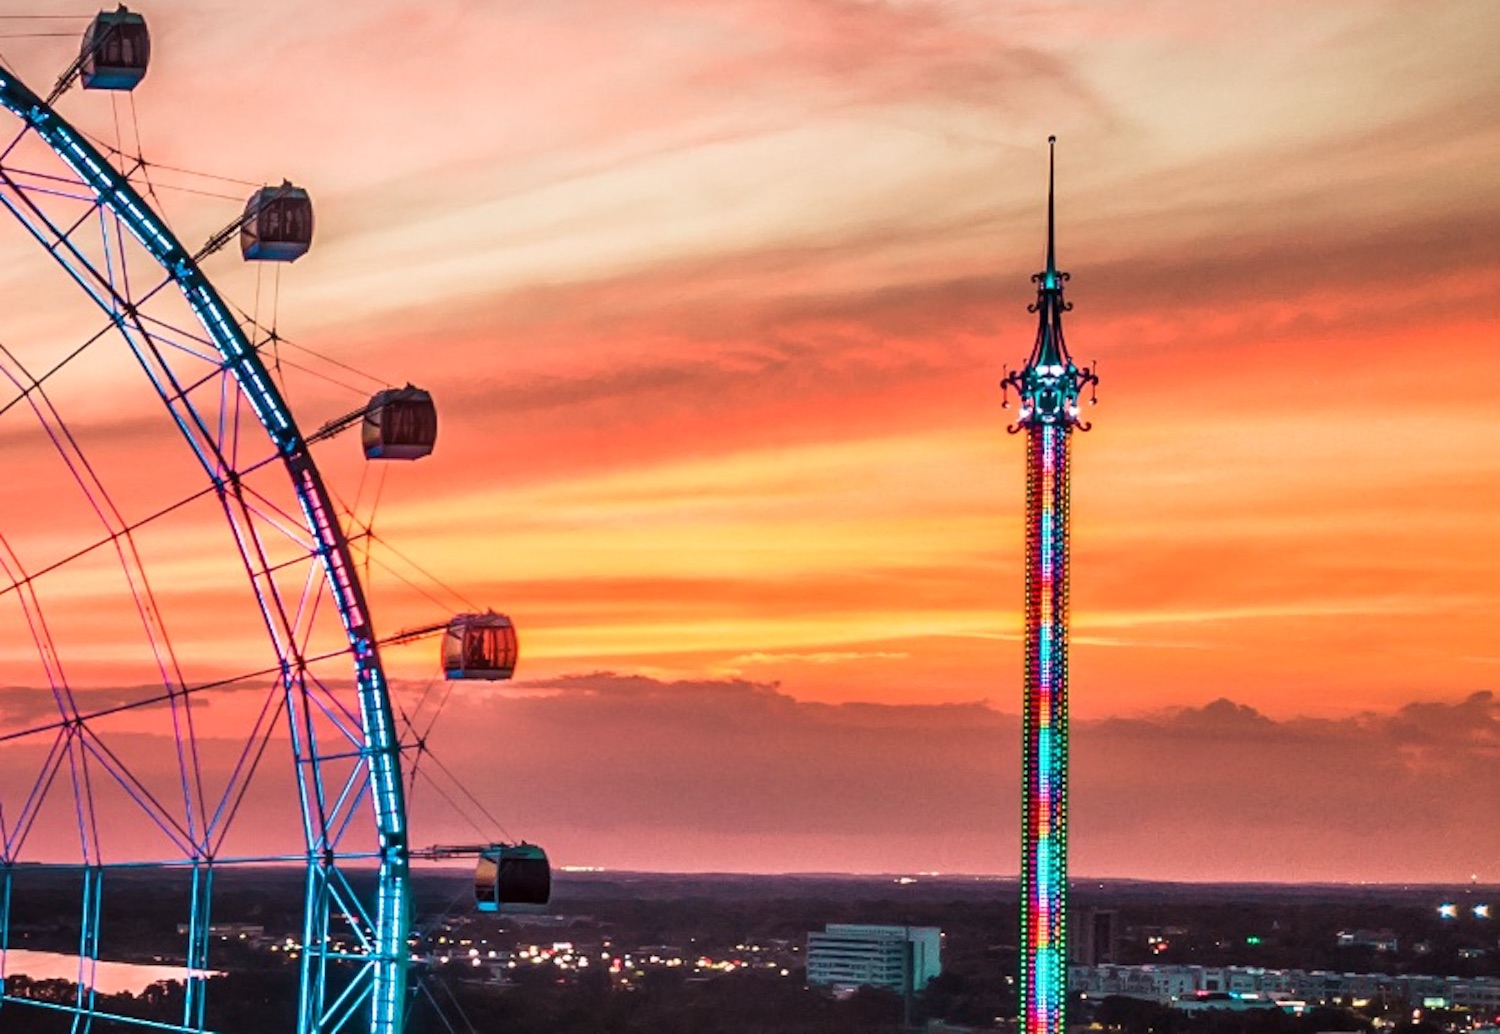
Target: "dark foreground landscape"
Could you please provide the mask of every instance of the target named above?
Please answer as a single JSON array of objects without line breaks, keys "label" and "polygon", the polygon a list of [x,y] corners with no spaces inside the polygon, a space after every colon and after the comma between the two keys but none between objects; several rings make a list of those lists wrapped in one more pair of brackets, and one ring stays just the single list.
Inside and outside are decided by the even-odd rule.
[{"label": "dark foreground landscape", "polygon": [[[559,873],[551,906],[498,916],[473,912],[469,874],[461,870],[427,871],[416,882],[410,1031],[521,1034],[606,1032],[666,1034],[835,1034],[926,1029],[990,1030],[1012,1026],[1015,1014],[1016,881],[990,878],[801,876],[771,877]],[[1128,967],[1237,967],[1358,974],[1500,977],[1500,921],[1485,914],[1491,888],[1175,885],[1092,880],[1074,885],[1075,928],[1087,919],[1095,933],[1073,937],[1076,961]],[[1330,995],[1295,1011],[1249,1000],[1190,1010],[1119,994],[1075,995],[1069,1019],[1079,1026],[1136,1034],[1284,1034],[1385,1029],[1401,1034],[1426,1034],[1494,1025],[1498,1017],[1427,996],[1413,1002],[1410,983],[1381,979],[1369,994]],[[208,1012],[211,1026],[229,1033],[292,1030],[300,956],[301,875],[264,869],[221,882],[211,965],[225,974],[212,978]],[[938,926],[943,932],[942,974],[912,996],[873,987],[838,992],[806,986],[806,936],[830,922]],[[169,878],[141,873],[117,876],[105,907],[100,957],[143,964],[180,958],[183,891]],[[76,915],[76,889],[35,875],[18,883],[11,901],[11,948],[68,953],[76,950],[79,930],[56,917]],[[166,1022],[180,1021],[182,986],[166,981],[114,996],[115,1012]],[[65,1016],[11,1004],[0,1015],[4,1034],[70,1030]],[[71,1000],[74,988],[61,980],[31,980],[12,967],[8,990],[43,1001]],[[1199,994],[1205,1007],[1224,996]]]}]

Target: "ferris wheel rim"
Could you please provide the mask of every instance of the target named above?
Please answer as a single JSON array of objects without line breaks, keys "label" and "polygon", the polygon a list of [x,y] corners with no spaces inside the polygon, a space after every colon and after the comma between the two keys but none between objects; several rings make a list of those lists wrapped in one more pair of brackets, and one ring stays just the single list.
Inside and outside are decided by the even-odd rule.
[{"label": "ferris wheel rim", "polygon": [[[375,948],[369,968],[370,1031],[393,1034],[401,1031],[406,959],[408,842],[399,743],[378,646],[349,546],[304,437],[255,349],[208,277],[135,187],[89,141],[9,70],[0,69],[0,104],[23,122],[23,129],[45,143],[93,193],[100,210],[108,210],[129,231],[182,294],[284,464],[301,507],[304,527],[317,545],[317,557],[347,637],[349,655],[354,663],[362,733],[379,850],[368,857],[379,864],[377,900],[371,922]],[[317,867],[336,865],[339,856],[327,843],[320,854],[311,842],[304,857],[311,885]],[[300,802],[306,826],[308,803],[304,795]]]}]

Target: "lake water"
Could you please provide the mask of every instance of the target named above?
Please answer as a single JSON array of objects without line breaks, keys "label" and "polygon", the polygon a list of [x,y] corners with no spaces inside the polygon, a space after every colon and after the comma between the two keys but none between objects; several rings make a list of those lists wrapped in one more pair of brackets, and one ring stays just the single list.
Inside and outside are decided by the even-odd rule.
[{"label": "lake water", "polygon": [[[126,991],[136,993],[153,983],[162,980],[184,980],[186,971],[180,966],[99,961],[94,972],[93,986],[99,993],[114,994]],[[60,979],[76,982],[80,979],[78,956],[56,953],[11,949],[4,954],[6,975],[26,975],[35,980]],[[207,976],[220,975],[218,971],[205,971]]]}]

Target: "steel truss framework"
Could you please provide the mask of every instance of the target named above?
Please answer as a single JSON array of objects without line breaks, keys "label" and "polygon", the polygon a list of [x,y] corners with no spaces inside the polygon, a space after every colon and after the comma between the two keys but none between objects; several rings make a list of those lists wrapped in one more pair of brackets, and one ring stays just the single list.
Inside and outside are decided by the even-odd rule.
[{"label": "steel truss framework", "polygon": [[[296,1028],[301,1032],[365,1031],[400,1034],[405,1004],[408,916],[408,842],[397,733],[372,626],[346,538],[302,434],[240,321],[129,177],[16,77],[0,68],[0,103],[18,122],[0,137],[0,202],[81,293],[97,327],[50,356],[29,356],[0,342],[0,434],[37,442],[62,467],[89,531],[31,547],[10,535],[18,513],[0,511],[0,617],[31,653],[39,684],[20,710],[0,713],[0,1010],[49,1009],[89,1019],[175,1032],[215,1028],[210,979],[216,887],[237,867],[279,863],[306,867]],[[262,666],[228,675],[199,664],[176,630],[197,617],[160,592],[162,559],[180,546],[158,526],[187,512],[221,514],[243,572],[243,615],[257,615],[268,639]],[[173,956],[185,985],[180,1016],[167,1024],[117,1014],[95,989],[113,906],[153,870],[184,897],[182,943]],[[196,483],[145,508],[116,487],[141,475],[122,464],[114,481],[102,472],[119,441],[101,443],[64,417],[57,396],[77,398],[95,361],[139,366],[141,391],[165,408],[164,429]],[[79,911],[59,921],[75,939],[78,990],[63,1001],[18,993],[11,930],[22,922],[31,890],[43,872],[72,888]],[[94,625],[69,633],[76,593],[109,578],[118,585],[153,677],[102,690],[77,676],[69,645],[88,641]],[[277,791],[300,831],[284,844],[268,840],[258,802]],[[245,713],[233,737],[213,718],[209,702]],[[143,724],[165,728],[170,749],[144,749]]]},{"label": "steel truss framework", "polygon": [[1055,257],[1053,170],[1049,141],[1049,178],[1046,270],[1033,276],[1039,295],[1029,310],[1039,314],[1038,332],[1030,358],[1024,369],[1008,373],[1002,385],[1020,395],[1020,412],[1011,432],[1025,430],[1028,442],[1025,580],[1025,678],[1023,716],[1022,775],[1020,1014],[1025,1034],[1064,1034],[1067,972],[1068,627],[1070,442],[1073,429],[1089,429],[1078,413],[1081,391],[1098,383],[1093,369],[1080,369],[1070,357],[1062,335],[1061,315],[1071,307],[1062,297],[1068,274],[1057,271]]}]

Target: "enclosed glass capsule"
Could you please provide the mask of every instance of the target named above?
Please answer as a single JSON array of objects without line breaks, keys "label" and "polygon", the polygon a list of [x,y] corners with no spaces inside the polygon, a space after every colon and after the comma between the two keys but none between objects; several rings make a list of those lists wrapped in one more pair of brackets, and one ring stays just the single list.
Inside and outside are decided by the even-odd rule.
[{"label": "enclosed glass capsule", "polygon": [[280,186],[263,188],[255,192],[248,201],[241,221],[240,240],[243,257],[248,260],[279,261],[292,262],[309,251],[314,227],[313,211],[308,192],[285,181]]},{"label": "enclosed glass capsule", "polygon": [[121,5],[115,12],[99,12],[86,31],[82,41],[78,66],[83,86],[90,89],[131,90],[145,77],[150,55],[150,40],[145,18]]},{"label": "enclosed glass capsule", "polygon": [[518,642],[515,629],[509,617],[491,612],[483,614],[458,615],[450,622],[443,636],[442,659],[445,677],[452,680],[467,679],[502,680],[511,678],[518,659]]},{"label": "enclosed glass capsule", "polygon": [[550,899],[551,877],[550,864],[544,850],[536,845],[522,843],[513,845],[497,844],[480,852],[476,868],[475,885],[476,908],[483,912],[498,911],[502,904],[547,904]]},{"label": "enclosed glass capsule", "polygon": [[429,393],[408,384],[405,388],[381,390],[372,397],[365,411],[362,427],[362,443],[366,459],[393,459],[412,460],[427,456],[433,451],[437,430],[437,413]]}]

